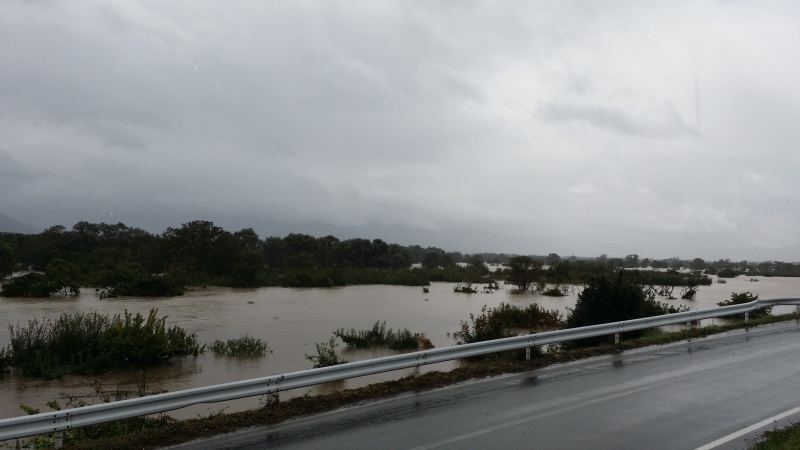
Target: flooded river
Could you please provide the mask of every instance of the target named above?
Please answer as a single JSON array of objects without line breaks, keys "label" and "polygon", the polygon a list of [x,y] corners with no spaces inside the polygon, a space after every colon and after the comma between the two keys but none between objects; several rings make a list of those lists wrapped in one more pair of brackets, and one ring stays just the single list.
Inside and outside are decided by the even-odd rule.
[{"label": "flooded river", "polygon": [[[407,328],[413,332],[425,333],[436,347],[453,345],[452,333],[458,331],[460,322],[479,312],[483,305],[493,307],[505,302],[520,306],[537,303],[548,309],[558,309],[566,314],[565,308],[574,306],[578,293],[563,297],[546,297],[536,294],[515,295],[504,289],[492,294],[454,294],[451,283],[434,283],[427,294],[417,287],[371,285],[324,289],[262,288],[258,289],[198,288],[179,298],[128,298],[102,301],[89,289],[75,298],[33,299],[0,298],[0,347],[9,344],[8,325],[25,324],[29,319],[56,318],[63,312],[94,311],[104,314],[119,314],[126,310],[146,314],[152,308],[158,308],[160,315],[168,314],[167,325],[176,324],[198,335],[200,342],[234,338],[247,334],[265,340],[271,349],[264,358],[219,357],[208,351],[197,357],[176,358],[169,366],[147,369],[144,375],[149,390],[177,390],[308,369],[313,365],[304,355],[316,354],[315,343],[326,342],[336,328],[370,329],[377,320],[386,321],[387,328]],[[17,405],[24,403],[47,411],[46,402],[60,397],[61,393],[74,394],[91,392],[86,383],[97,379],[109,390],[135,388],[136,376],[126,370],[94,377],[71,376],[51,381],[35,380],[9,374],[0,379],[0,418],[23,415]],[[749,277],[739,277],[726,283],[700,287],[695,301],[667,300],[674,305],[685,304],[694,309],[715,308],[717,302],[729,299],[732,292],[749,291],[763,298],[800,295],[800,278],[759,278],[760,282],[751,282]],[[408,374],[409,370],[344,381],[300,390],[282,396],[300,395],[355,387]],[[174,417],[194,417],[226,408],[230,411],[259,406],[259,398],[212,405],[202,405],[171,413]],[[393,354],[387,350],[352,350],[339,346],[338,353],[351,361]],[[458,361],[423,367],[421,371],[449,369],[456,366]],[[774,313],[793,311],[794,307],[775,308]]]}]

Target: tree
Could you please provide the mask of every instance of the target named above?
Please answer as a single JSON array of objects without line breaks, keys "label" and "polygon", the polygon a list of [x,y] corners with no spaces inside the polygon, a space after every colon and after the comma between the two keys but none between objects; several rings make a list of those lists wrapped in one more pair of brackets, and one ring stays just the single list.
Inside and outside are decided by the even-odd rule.
[{"label": "tree", "polygon": [[427,252],[424,256],[422,262],[422,266],[426,268],[451,267],[457,264],[450,254],[439,248],[432,247],[426,249]]},{"label": "tree", "polygon": [[669,267],[668,261],[664,260],[655,260],[651,263],[651,267],[654,269],[662,268],[665,269]]},{"label": "tree", "polygon": [[572,268],[573,264],[568,261],[562,261],[553,264],[549,267],[546,273],[547,280],[558,285],[563,284],[570,280],[572,276]]},{"label": "tree", "polygon": [[16,267],[16,262],[13,250],[9,244],[5,243],[0,243],[0,280],[4,279],[13,273],[13,272]]},{"label": "tree", "polygon": [[334,255],[334,259],[336,267],[345,268],[363,268],[368,267],[368,263],[372,252],[372,242],[366,239],[357,238],[355,239],[350,239],[340,242],[335,248]]},{"label": "tree", "polygon": [[469,258],[467,267],[469,270],[474,272],[480,276],[484,276],[489,275],[490,271],[480,256],[474,255]]},{"label": "tree", "polygon": [[738,276],[739,274],[737,271],[731,268],[725,268],[721,270],[717,272],[717,274],[719,278],[734,278]]},{"label": "tree", "polygon": [[541,264],[528,256],[513,256],[506,264],[509,269],[506,278],[507,282],[517,287],[520,292],[526,292],[536,280],[540,272]]},{"label": "tree", "polygon": [[317,258],[319,251],[319,241],[315,237],[304,234],[292,233],[283,238],[283,246],[285,253],[283,262],[286,267],[301,268],[317,268],[319,265]]},{"label": "tree", "polygon": [[282,238],[272,236],[266,239],[263,244],[262,249],[262,253],[264,260],[268,267],[272,268],[283,267],[284,263],[285,250],[284,248]]},{"label": "tree", "polygon": [[639,256],[636,254],[630,254],[625,257],[625,259],[623,265],[627,268],[635,268],[640,266],[639,260]]},{"label": "tree", "polygon": [[[758,294],[754,295],[749,292],[743,292],[738,294],[734,293],[731,294],[731,300],[719,302],[716,304],[721,307],[749,303],[758,299]],[[755,309],[749,312],[749,316],[751,319],[755,319],[771,315],[772,307],[764,307]],[[736,317],[740,319],[744,319],[745,315],[744,313],[736,315],[732,315],[731,317]]]},{"label": "tree", "polygon": [[[650,299],[648,300],[637,281],[635,271],[613,270],[607,269],[602,275],[592,277],[587,285],[579,295],[575,308],[571,310],[567,318],[567,328],[573,328],[627,320],[681,311]],[[567,346],[578,347],[594,345],[604,342],[608,337],[599,337],[573,341]],[[636,336],[642,332],[629,332]]]},{"label": "tree", "polygon": [[258,234],[251,228],[247,228],[233,233],[233,238],[236,243],[237,248],[242,251],[246,251],[255,250],[259,248],[261,244]]},{"label": "tree", "polygon": [[374,239],[371,243],[368,248],[367,260],[365,262],[365,266],[370,268],[385,269],[390,268],[391,264],[389,257],[389,244],[380,239]]},{"label": "tree", "polygon": [[261,254],[253,249],[241,252],[236,263],[231,270],[231,282],[234,286],[241,287],[251,287],[256,286],[256,281],[258,277],[264,270],[264,266]]},{"label": "tree", "polygon": [[45,274],[51,285],[54,292],[60,292],[66,295],[77,295],[80,291],[80,268],[77,264],[60,259],[54,259],[48,263],[45,270]]},{"label": "tree", "polygon": [[690,262],[688,267],[693,270],[704,270],[707,266],[706,262],[701,258],[695,258]]},{"label": "tree", "polygon": [[168,228],[163,235],[164,243],[167,254],[167,259],[170,263],[171,268],[185,267],[191,276],[200,277],[211,275],[226,275],[230,270],[235,260],[237,252],[236,244],[232,234],[208,221],[198,220],[182,224],[181,228]]},{"label": "tree", "polygon": [[558,254],[554,253],[550,253],[546,258],[545,262],[549,265],[555,264],[561,261],[562,259]]},{"label": "tree", "polygon": [[329,268],[335,266],[335,251],[339,243],[339,239],[331,235],[328,235],[324,237],[318,238],[317,253],[317,259],[320,263],[322,267]]},{"label": "tree", "polygon": [[396,270],[406,269],[410,267],[412,263],[411,258],[409,251],[405,248],[397,244],[389,244],[389,257],[391,269]]},{"label": "tree", "polygon": [[45,275],[37,272],[31,272],[31,273],[15,278],[0,287],[0,296],[7,297],[17,297],[40,298],[50,297],[55,292],[52,288],[52,284]]}]

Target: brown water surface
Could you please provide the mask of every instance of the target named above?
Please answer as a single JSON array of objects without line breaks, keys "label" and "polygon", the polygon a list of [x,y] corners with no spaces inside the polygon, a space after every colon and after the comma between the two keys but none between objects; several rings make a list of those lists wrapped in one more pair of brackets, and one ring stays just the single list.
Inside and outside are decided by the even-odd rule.
[{"label": "brown water surface", "polygon": [[[425,333],[437,347],[453,345],[452,333],[458,331],[460,322],[479,312],[483,305],[493,307],[505,302],[520,306],[537,303],[548,309],[558,309],[566,314],[565,307],[574,307],[577,293],[562,297],[547,297],[536,294],[515,295],[504,289],[492,294],[456,294],[451,283],[434,283],[427,294],[417,287],[372,285],[325,289],[262,288],[258,289],[198,288],[179,298],[146,298],[134,297],[112,300],[101,300],[89,289],[75,298],[34,299],[0,298],[0,330],[7,330],[7,325],[25,324],[29,319],[56,318],[63,312],[94,311],[104,314],[119,314],[126,310],[145,314],[152,308],[159,308],[159,315],[168,314],[167,325],[176,324],[198,335],[202,343],[239,337],[246,333],[266,341],[272,351],[262,358],[219,357],[210,352],[194,357],[177,358],[168,366],[148,369],[144,374],[149,389],[171,391],[308,369],[313,364],[305,358],[305,354],[316,354],[315,343],[326,342],[336,328],[368,329],[378,320],[385,320],[387,328],[407,328],[413,332]],[[9,374],[0,380],[0,418],[23,415],[18,405],[23,403],[46,410],[45,403],[62,395],[91,392],[85,384],[96,378],[108,389],[136,387],[136,374],[125,370],[94,377],[69,376],[60,380],[42,381]],[[740,277],[727,283],[701,287],[695,301],[663,300],[675,305],[684,304],[696,309],[716,307],[716,302],[729,299],[732,292],[749,291],[764,298],[780,296],[800,295],[800,278],[760,278],[760,282],[750,282],[748,277]],[[411,369],[308,388],[281,397],[356,387],[410,373]],[[174,417],[193,417],[226,408],[230,411],[259,406],[259,399],[245,399],[213,405],[202,405],[171,413]],[[356,350],[339,347],[339,353],[346,359],[352,361],[394,354],[388,350]],[[421,370],[445,370],[458,366],[458,361],[425,367]],[[8,332],[0,332],[0,347],[9,344]],[[792,311],[793,307],[775,308],[775,313]]]}]

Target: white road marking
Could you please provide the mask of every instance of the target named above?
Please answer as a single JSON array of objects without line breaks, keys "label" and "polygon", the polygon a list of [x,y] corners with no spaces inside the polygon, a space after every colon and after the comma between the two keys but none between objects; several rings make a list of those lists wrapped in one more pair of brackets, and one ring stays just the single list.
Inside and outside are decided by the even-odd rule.
[{"label": "white road marking", "polygon": [[777,421],[789,416],[800,412],[800,407],[798,407],[764,420],[751,426],[726,436],[710,443],[697,448],[696,450],[709,450],[763,427]]},{"label": "white road marking", "polygon": [[[427,450],[439,447],[518,425],[559,414],[583,407],[590,404],[595,404],[616,398],[641,392],[651,389],[654,384],[662,383],[682,375],[693,374],[699,370],[696,366],[688,366],[667,371],[630,381],[626,381],[606,388],[595,389],[585,393],[581,393],[543,403],[539,403],[524,411],[517,409],[517,413],[527,415],[522,418],[492,426],[442,440],[415,447],[409,450]],[[732,364],[734,360],[730,357],[710,363],[704,367],[720,368]]]}]

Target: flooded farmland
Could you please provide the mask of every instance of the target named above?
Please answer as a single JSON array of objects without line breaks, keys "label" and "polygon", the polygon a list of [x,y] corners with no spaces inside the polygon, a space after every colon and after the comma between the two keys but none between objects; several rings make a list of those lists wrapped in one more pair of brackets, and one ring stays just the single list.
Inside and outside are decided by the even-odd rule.
[{"label": "flooded farmland", "polygon": [[[308,369],[313,365],[304,355],[316,353],[315,344],[327,341],[337,328],[369,329],[377,320],[386,321],[387,328],[407,328],[413,332],[423,333],[438,347],[453,345],[452,333],[459,329],[460,322],[479,312],[483,305],[493,307],[505,302],[520,306],[536,303],[547,309],[557,309],[566,315],[566,307],[573,307],[577,298],[576,292],[564,297],[547,297],[536,294],[513,294],[508,290],[500,290],[492,294],[472,294],[454,293],[452,283],[434,283],[427,294],[417,287],[371,285],[324,289],[262,288],[258,289],[196,288],[180,298],[130,298],[102,300],[89,288],[75,298],[34,299],[0,298],[0,347],[9,344],[8,325],[26,324],[29,319],[54,319],[64,312],[96,311],[102,314],[120,314],[125,311],[146,313],[156,307],[161,315],[168,315],[167,325],[176,324],[197,335],[201,343],[247,335],[266,340],[271,350],[262,358],[219,357],[208,351],[196,357],[177,358],[168,366],[147,369],[143,375],[149,390],[178,390]],[[49,381],[7,375],[0,380],[0,418],[23,415],[18,406],[21,402],[47,411],[45,403],[62,395],[91,392],[86,383],[98,379],[108,390],[133,388],[143,374],[120,370],[112,373],[91,377],[71,376]],[[696,300],[659,300],[696,309],[716,307],[716,302],[729,299],[732,292],[751,292],[763,298],[800,295],[800,278],[759,278],[758,283],[741,276],[726,283],[700,287]],[[410,371],[400,371],[298,390],[287,395],[299,395],[355,387],[405,374]],[[177,417],[193,417],[228,407],[232,410],[257,407],[260,399],[245,399],[224,404],[202,405],[170,414]],[[346,359],[352,361],[393,354],[390,350],[352,350],[340,346],[337,352]],[[421,370],[445,370],[456,366],[458,361],[425,367]],[[775,313],[792,311],[794,307],[775,308]]]}]

